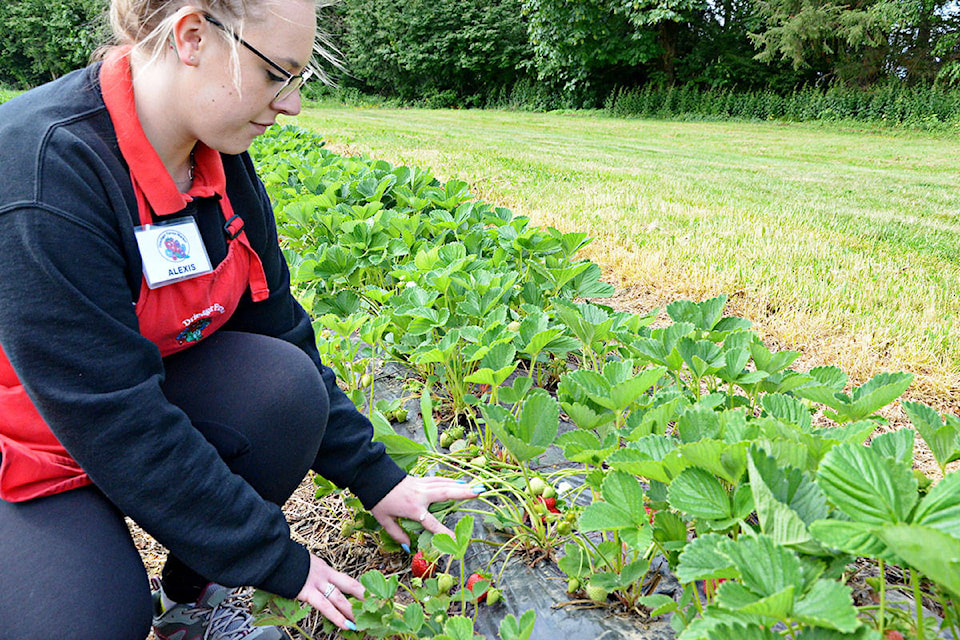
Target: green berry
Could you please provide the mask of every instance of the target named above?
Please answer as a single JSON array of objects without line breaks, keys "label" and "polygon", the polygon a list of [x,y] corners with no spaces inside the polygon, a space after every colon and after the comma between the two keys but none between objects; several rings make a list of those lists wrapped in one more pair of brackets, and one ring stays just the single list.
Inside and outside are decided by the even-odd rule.
[{"label": "green berry", "polygon": [[529,486],[530,488],[530,493],[535,496],[543,495],[546,488],[546,483],[541,477],[535,477],[530,480]]},{"label": "green berry", "polygon": [[599,603],[603,603],[607,601],[608,591],[599,585],[591,584],[586,585],[586,592],[589,599]]},{"label": "green berry", "polygon": [[557,496],[557,492],[555,488],[554,488],[552,484],[547,483],[543,493],[541,494],[545,498],[554,498]]},{"label": "green berry", "polygon": [[408,417],[408,410],[404,408],[400,408],[394,412],[394,416],[397,422],[405,422]]},{"label": "green berry", "polygon": [[442,573],[437,576],[437,581],[438,591],[441,593],[448,593],[452,588],[455,582],[454,577],[450,574],[446,573]]},{"label": "green berry", "polygon": [[422,587],[423,586],[423,582],[422,578],[418,577],[415,577],[411,578],[411,586],[416,589],[418,589]]},{"label": "green berry", "polygon": [[579,578],[575,577],[571,577],[568,581],[567,588],[567,592],[573,594],[580,590],[581,584]]},{"label": "green berry", "polygon": [[448,448],[456,440],[448,431],[444,431],[440,436],[439,441],[440,446],[444,448]]},{"label": "green berry", "polygon": [[490,588],[487,592],[487,597],[486,601],[487,605],[492,605],[501,600],[501,590],[494,588]]}]

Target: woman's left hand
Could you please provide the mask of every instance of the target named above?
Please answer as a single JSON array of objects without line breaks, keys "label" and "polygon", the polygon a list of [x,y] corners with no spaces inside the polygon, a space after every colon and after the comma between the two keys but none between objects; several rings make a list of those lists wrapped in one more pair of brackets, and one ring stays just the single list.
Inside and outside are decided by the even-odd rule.
[{"label": "woman's left hand", "polygon": [[371,509],[371,513],[392,538],[403,545],[409,545],[409,538],[397,522],[397,518],[401,517],[421,522],[425,529],[433,533],[446,533],[453,536],[453,532],[429,512],[428,508],[432,503],[446,500],[474,498],[483,491],[482,486],[471,486],[452,479],[432,477],[424,478],[407,476],[387,494]]}]

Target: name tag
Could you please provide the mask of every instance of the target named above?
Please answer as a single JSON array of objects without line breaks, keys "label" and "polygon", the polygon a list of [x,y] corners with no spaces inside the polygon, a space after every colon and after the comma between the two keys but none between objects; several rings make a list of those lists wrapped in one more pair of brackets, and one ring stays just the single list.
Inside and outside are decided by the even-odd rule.
[{"label": "name tag", "polygon": [[135,227],[135,234],[143,265],[143,272],[148,288],[153,289],[177,282],[190,279],[211,272],[212,267],[204,246],[195,219],[187,217],[157,224]]}]

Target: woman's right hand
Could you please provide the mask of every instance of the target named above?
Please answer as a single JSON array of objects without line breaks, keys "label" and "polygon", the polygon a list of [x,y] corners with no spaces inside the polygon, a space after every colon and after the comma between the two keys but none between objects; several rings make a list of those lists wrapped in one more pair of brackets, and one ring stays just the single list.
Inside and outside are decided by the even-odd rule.
[{"label": "woman's right hand", "polygon": [[364,588],[357,580],[332,568],[321,559],[311,553],[310,558],[310,567],[307,579],[296,599],[309,604],[325,617],[342,629],[355,630],[351,605],[346,596],[348,594],[363,599]]}]

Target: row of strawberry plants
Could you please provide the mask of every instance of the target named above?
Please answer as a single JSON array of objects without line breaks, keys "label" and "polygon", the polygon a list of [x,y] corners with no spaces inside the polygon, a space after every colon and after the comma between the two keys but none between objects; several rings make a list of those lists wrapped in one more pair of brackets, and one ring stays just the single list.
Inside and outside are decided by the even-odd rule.
[{"label": "row of strawberry plants", "polygon": [[[768,351],[744,319],[723,316],[724,297],[697,303],[679,300],[667,308],[672,325],[651,330],[652,316],[627,315],[581,299],[611,295],[595,264],[575,258],[587,237],[536,228],[507,210],[473,202],[464,182],[439,183],[427,171],[337,156],[322,149],[315,134],[290,128],[261,139],[255,152],[278,215],[278,224],[297,293],[317,318],[319,346],[361,406],[372,401],[375,360],[386,357],[408,365],[425,385],[421,401],[427,444],[418,444],[394,433],[384,415],[373,411],[377,436],[407,469],[473,476],[488,487],[483,518],[510,533],[503,554],[519,548],[559,549],[571,592],[650,615],[668,613],[681,638],[878,637],[891,630],[922,638],[937,635],[920,607],[910,616],[887,604],[885,581],[878,583],[879,605],[855,606],[842,576],[857,556],[909,569],[913,597],[919,602],[921,579],[932,581],[945,625],[957,635],[960,582],[960,475],[950,473],[936,487],[912,469],[914,430],[904,430],[867,439],[883,419],[876,413],[902,395],[912,378],[904,374],[883,374],[848,392],[847,376],[832,366],[801,372],[790,369],[798,353]],[[415,605],[393,605],[394,583],[373,573],[362,580],[376,597],[359,606],[361,629],[379,637],[468,637],[467,599],[462,592],[458,615],[449,616],[439,585],[428,580],[410,586]],[[909,416],[942,467],[960,455],[960,421],[918,404],[904,403]],[[651,594],[651,559],[659,553],[686,587],[679,601]],[[471,535],[465,525],[456,538],[422,536],[421,550],[461,561]],[[561,449],[569,465],[544,477],[532,464],[551,446]],[[507,618],[503,637],[528,637],[533,622]],[[447,427],[443,434],[433,419],[433,398],[439,399]],[[561,410],[575,428],[559,435]],[[358,517],[358,526],[371,527],[373,519]]]}]

